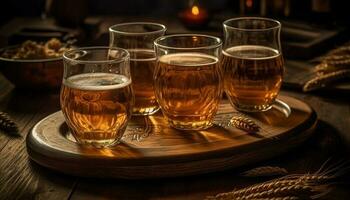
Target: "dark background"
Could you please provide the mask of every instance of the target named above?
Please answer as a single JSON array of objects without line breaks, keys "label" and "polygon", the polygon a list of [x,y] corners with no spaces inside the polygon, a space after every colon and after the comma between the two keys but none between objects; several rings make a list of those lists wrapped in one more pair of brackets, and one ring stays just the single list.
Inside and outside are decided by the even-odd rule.
[{"label": "dark background", "polygon": [[[2,0],[0,10],[0,47],[18,44],[28,39],[40,41],[45,41],[49,38],[55,37],[62,39],[69,34],[75,37],[79,46],[88,45],[106,45],[108,41],[108,27],[117,23],[136,21],[151,21],[164,24],[168,27],[167,34],[197,32],[222,37],[222,22],[227,19],[240,16],[260,16],[273,18],[282,21],[282,38],[284,47],[284,55],[289,58],[308,59],[318,56],[348,40],[350,20],[348,1],[338,0],[127,0],[123,1],[119,0],[17,0],[6,1]],[[204,24],[188,26],[179,16],[182,11],[190,9],[194,3],[208,12],[208,17]],[[58,36],[52,35],[52,31],[61,32]]]},{"label": "dark background", "polygon": [[[39,17],[46,13],[48,16],[52,15],[79,13],[82,9],[87,16],[97,15],[132,15],[160,17],[165,16],[176,16],[180,10],[189,5],[192,1],[178,0],[125,0],[127,1],[113,0],[51,0],[47,1],[43,0],[2,0],[0,10],[1,14],[0,21],[0,25],[5,23],[15,17]],[[285,18],[282,13],[270,8],[289,3],[290,5],[290,12],[286,18],[301,19],[312,22],[325,22],[341,24],[349,24],[348,5],[347,1],[339,0],[266,0],[267,5],[270,9],[265,16],[271,16],[279,18]],[[240,12],[240,3],[245,2],[238,0],[199,0],[198,3],[209,10],[214,15],[226,12],[248,15],[259,15],[259,8],[262,1],[258,0],[252,0],[253,9],[244,13]],[[317,6],[313,5],[325,5],[329,1],[328,11],[317,11]],[[59,14],[57,10],[58,4],[64,5],[64,8],[59,10]],[[250,0],[245,0],[247,4]]]}]

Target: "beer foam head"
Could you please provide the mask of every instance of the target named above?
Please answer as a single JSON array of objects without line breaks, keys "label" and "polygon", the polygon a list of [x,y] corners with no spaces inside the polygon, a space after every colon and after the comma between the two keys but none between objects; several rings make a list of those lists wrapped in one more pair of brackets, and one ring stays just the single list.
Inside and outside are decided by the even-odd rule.
[{"label": "beer foam head", "polygon": [[177,53],[165,55],[161,56],[159,60],[160,62],[169,64],[173,65],[188,66],[194,66],[209,65],[214,64],[218,62],[218,58],[217,58],[213,56],[201,53],[191,52],[187,53]]},{"label": "beer foam head", "polygon": [[231,47],[225,50],[223,50],[223,54],[226,56],[244,59],[252,59],[257,60],[264,59],[268,59],[276,57],[280,55],[280,52],[277,50],[269,47],[256,45],[240,45],[242,46],[237,46]]},{"label": "beer foam head", "polygon": [[131,79],[123,75],[118,74],[106,73],[86,73],[82,74],[76,75],[66,78],[63,82],[64,85],[71,88],[74,88],[82,90],[108,90],[122,88],[127,86],[131,84]]}]

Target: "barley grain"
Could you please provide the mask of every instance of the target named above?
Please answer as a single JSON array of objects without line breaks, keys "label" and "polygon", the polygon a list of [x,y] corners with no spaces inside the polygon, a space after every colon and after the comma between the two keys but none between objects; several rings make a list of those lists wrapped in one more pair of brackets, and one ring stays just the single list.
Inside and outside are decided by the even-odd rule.
[{"label": "barley grain", "polygon": [[336,81],[350,77],[350,69],[346,70],[341,70],[318,76],[315,77],[305,83],[303,87],[303,91],[306,92],[312,91],[318,89],[325,87]]},{"label": "barley grain", "polygon": [[252,120],[246,117],[240,116],[235,116],[230,119],[230,125],[232,125],[237,128],[245,131],[251,133],[256,133],[260,131],[260,126],[259,126]]}]

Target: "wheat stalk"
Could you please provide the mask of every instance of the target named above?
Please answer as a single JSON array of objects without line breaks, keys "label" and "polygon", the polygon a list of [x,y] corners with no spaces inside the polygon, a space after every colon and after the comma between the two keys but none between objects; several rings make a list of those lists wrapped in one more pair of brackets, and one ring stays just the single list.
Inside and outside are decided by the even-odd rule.
[{"label": "wheat stalk", "polygon": [[350,68],[350,55],[332,55],[323,59],[323,60],[320,64],[316,65],[315,70],[318,73],[322,73],[324,74],[337,71],[339,70],[348,69]]},{"label": "wheat stalk", "polygon": [[322,88],[335,81],[346,78],[346,77],[350,77],[350,73],[345,70],[350,70],[350,45],[346,45],[348,46],[343,46],[338,48],[331,51],[325,56],[321,59],[321,63],[315,66],[315,71],[318,75],[305,83],[303,89],[305,92]]},{"label": "wheat stalk", "polygon": [[230,192],[225,193],[221,193],[213,197],[209,198],[210,199],[222,200],[227,199],[231,199],[242,198],[248,196],[252,194],[257,194],[261,193],[265,191],[268,191],[280,188],[288,187],[302,184],[303,182],[300,180],[282,180],[276,179],[278,180],[275,180],[258,184],[252,186],[237,190],[234,190]]},{"label": "wheat stalk", "polygon": [[298,176],[296,176],[289,179],[275,179],[271,181],[258,184],[238,190],[234,190],[230,192],[217,194],[216,196],[212,196],[207,198],[209,200],[228,200],[235,199],[233,200],[246,199],[250,199],[268,197],[276,197],[296,195],[298,196],[303,195],[307,195],[309,196],[313,194],[319,193],[324,190],[327,185],[318,185],[320,180],[329,180],[329,177],[314,175],[308,176],[310,175],[300,176],[300,174],[298,179],[293,179]]},{"label": "wheat stalk", "polygon": [[264,167],[259,167],[246,171],[240,174],[243,176],[248,177],[258,177],[273,176],[284,175],[288,174],[288,171],[284,168],[279,167],[275,166],[262,166]]},{"label": "wheat stalk", "polygon": [[346,46],[343,46],[330,51],[324,56],[320,58],[321,61],[330,64],[339,65],[350,64],[350,45]]},{"label": "wheat stalk", "polygon": [[18,131],[18,127],[16,123],[12,120],[8,114],[4,112],[0,112],[0,129],[1,129],[9,133],[16,133],[17,135]]},{"label": "wheat stalk", "polygon": [[334,59],[325,60],[324,62],[330,65],[337,66],[345,66],[349,67],[350,62],[350,58],[344,58],[344,56],[339,56],[339,58],[338,59],[332,58]]},{"label": "wheat stalk", "polygon": [[[276,197],[260,198],[255,198],[249,200],[298,200],[299,198],[295,196],[284,196],[282,197]],[[207,198],[207,200],[210,200],[210,198]]]},{"label": "wheat stalk", "polygon": [[333,50],[329,51],[329,52],[326,57],[329,56],[334,55],[338,55],[349,54],[350,52],[350,45],[345,45],[347,46],[342,46]]},{"label": "wheat stalk", "polygon": [[236,198],[234,199],[239,200],[249,199],[260,198],[264,198],[280,196],[287,196],[293,194],[300,196],[309,196],[316,192],[314,188],[314,187],[306,185],[299,184],[295,185],[287,186],[275,188],[268,190],[260,192],[254,193],[244,196]]},{"label": "wheat stalk", "polygon": [[306,92],[307,92],[322,88],[336,81],[346,78],[350,77],[350,69],[346,69],[348,70],[341,70],[329,73],[323,75],[317,76],[306,82],[303,87],[303,91]]},{"label": "wheat stalk", "polygon": [[252,120],[246,117],[240,116],[233,116],[230,120],[230,125],[232,125],[237,128],[245,131],[251,133],[256,133],[260,131],[260,126],[259,126]]},{"label": "wheat stalk", "polygon": [[345,172],[346,167],[344,167],[347,163],[345,162],[342,164],[337,163],[326,168],[326,166],[329,161],[328,159],[320,168],[318,171],[312,174],[298,174],[288,175],[284,177],[261,183],[241,189],[219,194],[212,196],[207,197],[207,200],[228,200],[251,199],[272,198],[276,198],[280,199],[294,197],[292,198],[298,197],[296,198],[302,197],[302,199],[309,198],[313,195],[312,197],[315,198],[320,197],[328,192],[329,192],[328,185],[329,187],[329,182],[339,176]]},{"label": "wheat stalk", "polygon": [[283,197],[279,197],[265,198],[256,198],[250,200],[298,200],[299,198],[295,196],[285,196]]},{"label": "wheat stalk", "polygon": [[350,67],[350,66],[346,65],[333,65],[323,62],[315,66],[315,72],[319,74],[317,75],[323,75],[328,73],[335,72],[341,70],[349,69]]},{"label": "wheat stalk", "polygon": [[350,64],[350,55],[348,54],[344,54],[342,55],[332,55],[326,56],[323,60],[323,62],[330,64],[337,65],[345,65]]}]

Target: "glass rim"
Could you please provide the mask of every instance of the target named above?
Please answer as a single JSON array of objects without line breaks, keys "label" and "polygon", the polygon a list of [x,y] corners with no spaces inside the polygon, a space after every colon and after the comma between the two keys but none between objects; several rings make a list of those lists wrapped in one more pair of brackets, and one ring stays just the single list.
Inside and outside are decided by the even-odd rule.
[{"label": "glass rim", "polygon": [[[261,17],[238,17],[236,18],[231,18],[224,21],[223,24],[224,28],[227,28],[242,31],[254,31],[258,32],[259,31],[265,31],[277,29],[281,28],[281,23],[277,20],[269,18]],[[275,26],[274,26],[267,28],[239,28],[232,25],[227,24],[234,21],[242,21],[244,20],[255,20],[266,21],[275,23]]]},{"label": "glass rim", "polygon": [[[145,22],[139,21],[141,22],[132,22],[120,23],[113,25],[109,27],[109,32],[117,33],[125,35],[143,35],[154,34],[164,32],[167,30],[166,26],[162,24],[153,22]],[[161,27],[161,29],[155,31],[137,32],[123,31],[114,29],[118,27],[128,26],[131,25],[151,25]]]},{"label": "glass rim", "polygon": [[[170,35],[162,36],[158,38],[154,41],[154,45],[157,47],[160,47],[165,49],[180,50],[192,50],[209,49],[217,48],[221,46],[222,46],[222,40],[218,37],[213,36],[209,35],[201,34],[172,34]],[[158,43],[161,41],[169,38],[180,37],[194,37],[192,36],[202,37],[215,40],[217,43],[218,44],[207,45],[209,46],[193,47],[181,47],[169,46]]]},{"label": "glass rim", "polygon": [[[118,63],[126,61],[130,59],[130,55],[128,51],[125,49],[117,47],[99,46],[92,46],[90,47],[81,47],[69,50],[64,52],[63,55],[63,60],[65,61],[74,62],[78,64],[89,64],[87,63],[94,64],[105,64]],[[71,58],[68,57],[68,55],[73,53],[76,52],[82,52],[87,51],[89,50],[113,50],[118,50],[122,51],[126,54],[120,58],[113,59],[109,60],[79,60]]]}]

